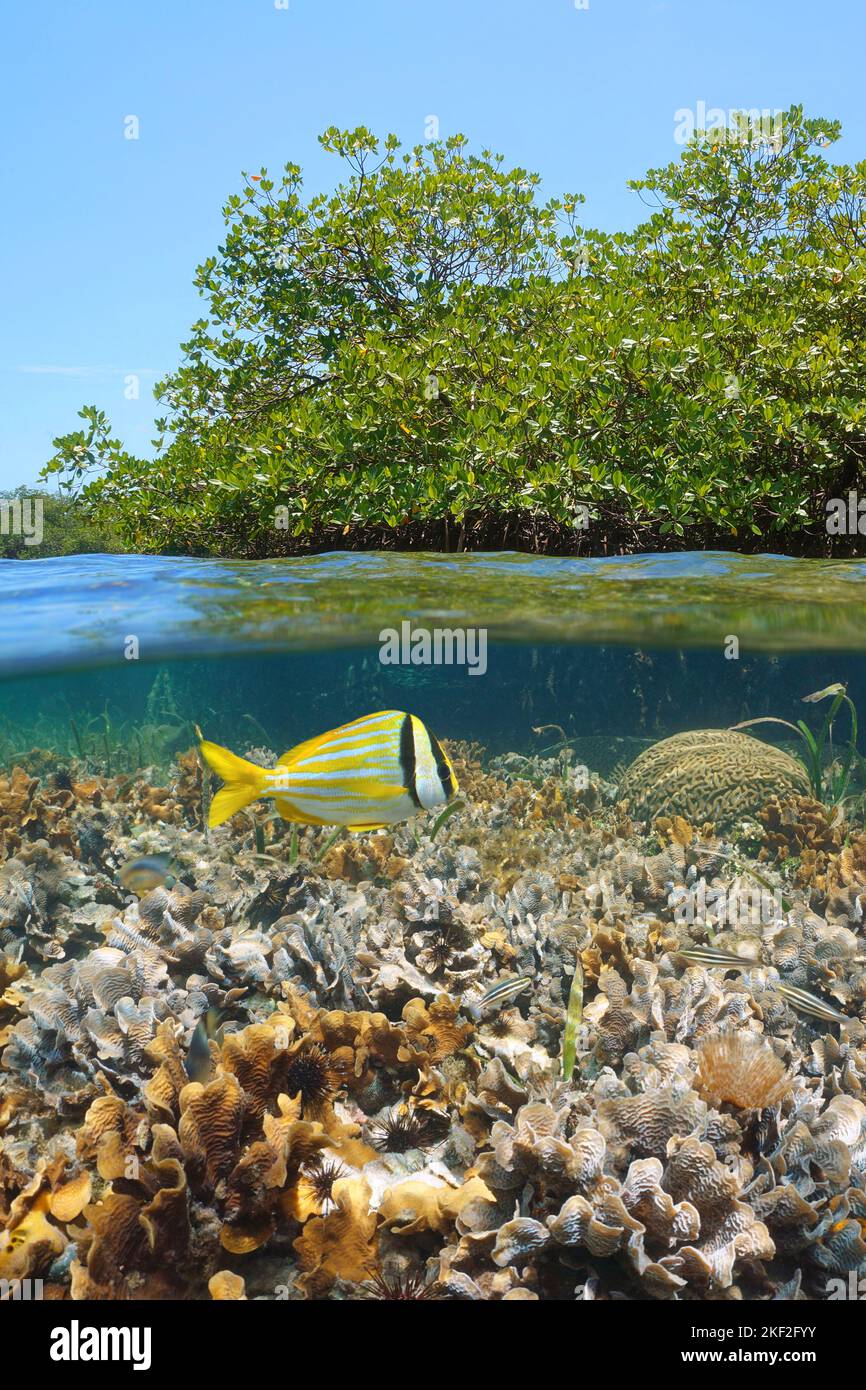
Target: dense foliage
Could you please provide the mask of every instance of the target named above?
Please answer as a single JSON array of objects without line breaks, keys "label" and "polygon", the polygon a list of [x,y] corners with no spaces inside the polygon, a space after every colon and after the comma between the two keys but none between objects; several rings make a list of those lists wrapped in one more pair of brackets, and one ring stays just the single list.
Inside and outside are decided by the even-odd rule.
[{"label": "dense foliage", "polygon": [[[22,487],[11,491],[0,493],[0,528],[0,559],[20,559],[45,558],[86,553],[107,553],[121,550],[123,546],[108,512],[99,520],[91,516],[88,508],[67,497],[58,497],[42,490]],[[20,522],[21,513],[13,511],[11,505],[16,500],[26,508],[24,526]],[[35,510],[37,502],[41,505],[39,512]]]},{"label": "dense foliage", "polygon": [[60,439],[48,469],[101,520],[116,522],[126,543],[137,548],[258,555],[337,545],[505,546],[594,551],[691,544],[797,551],[827,547],[824,501],[856,485],[863,469],[866,378],[864,164],[831,166],[822,151],[840,134],[836,124],[807,119],[794,107],[771,138],[748,122],[695,136],[678,161],[632,184],[650,208],[636,231],[609,235],[577,224],[578,196],[539,202],[537,176],[504,168],[501,156],[469,154],[462,136],[403,152],[393,136],[381,144],[366,130],[327,132],[321,141],[348,169],[335,193],[304,200],[300,169],[291,164],[277,183],[264,170],[228,201],[226,242],[196,273],[209,313],[193,326],[180,369],[156,388],[165,409],[154,461],[127,455],[95,407],[82,411],[86,428]]}]

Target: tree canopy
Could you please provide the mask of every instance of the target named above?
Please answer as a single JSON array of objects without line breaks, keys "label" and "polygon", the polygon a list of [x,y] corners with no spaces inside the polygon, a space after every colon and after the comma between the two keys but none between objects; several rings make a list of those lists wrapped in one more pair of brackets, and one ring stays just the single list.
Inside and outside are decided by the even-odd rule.
[{"label": "tree canopy", "polygon": [[368,130],[328,131],[320,139],[345,169],[335,192],[305,199],[300,168],[290,163],[277,181],[263,169],[227,200],[225,242],[196,272],[208,313],[192,326],[179,369],[156,387],[163,411],[153,460],[127,454],[96,407],[82,409],[84,428],[58,439],[46,472],[134,548],[257,556],[339,546],[510,547],[592,552],[690,544],[793,551],[827,547],[824,504],[862,477],[866,407],[866,303],[864,273],[866,164],[832,165],[824,152],[840,134],[838,123],[809,119],[795,106],[768,133],[745,116],[731,128],[698,132],[677,161],[630,184],[648,207],[635,230],[610,234],[581,225],[579,195],[541,200],[539,178],[487,151],[472,155],[462,135],[404,151],[394,135],[380,143]]}]

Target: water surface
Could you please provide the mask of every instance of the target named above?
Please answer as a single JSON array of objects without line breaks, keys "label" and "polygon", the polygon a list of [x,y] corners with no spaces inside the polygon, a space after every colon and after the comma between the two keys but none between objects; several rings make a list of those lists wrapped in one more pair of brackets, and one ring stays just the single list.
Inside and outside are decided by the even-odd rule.
[{"label": "water surface", "polygon": [[429,626],[486,626],[493,641],[650,645],[658,647],[717,647],[732,633],[745,649],[768,652],[866,648],[866,561],[814,560],[708,552],[585,559],[540,557],[515,553],[443,554],[340,553],[260,562],[125,555],[97,555],[0,562],[0,668],[5,674],[118,661],[128,635],[136,636],[145,659],[362,645],[377,641],[380,629],[408,620]]}]

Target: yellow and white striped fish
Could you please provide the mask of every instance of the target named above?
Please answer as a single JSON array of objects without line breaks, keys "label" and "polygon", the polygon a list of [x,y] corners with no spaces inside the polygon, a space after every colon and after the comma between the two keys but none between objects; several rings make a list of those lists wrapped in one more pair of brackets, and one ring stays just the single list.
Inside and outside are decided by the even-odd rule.
[{"label": "yellow and white striped fish", "polygon": [[438,741],[416,716],[399,711],[382,711],[365,716],[300,744],[283,755],[272,770],[258,766],[213,743],[202,740],[200,750],[207,763],[227,784],[216,793],[209,808],[209,826],[216,827],[252,802],[263,797],[272,798],[282,819],[303,824],[344,826],[356,831],[377,829],[404,821],[418,812],[449,802],[459,787],[452,765]]}]

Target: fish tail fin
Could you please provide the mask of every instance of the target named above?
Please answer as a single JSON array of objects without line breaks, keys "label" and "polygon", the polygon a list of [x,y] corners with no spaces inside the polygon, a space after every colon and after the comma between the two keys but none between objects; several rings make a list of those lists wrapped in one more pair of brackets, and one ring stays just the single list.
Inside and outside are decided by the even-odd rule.
[{"label": "fish tail fin", "polygon": [[208,821],[211,828],[216,827],[262,796],[266,781],[266,770],[260,766],[237,756],[227,749],[212,742],[201,741],[200,751],[208,766],[227,784],[216,793],[211,802]]}]

